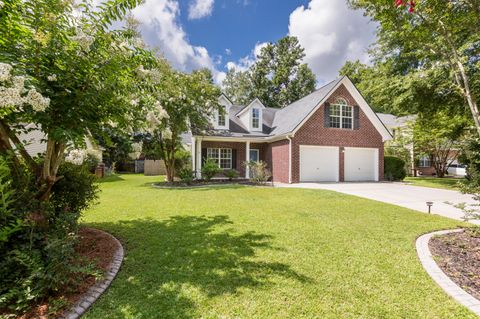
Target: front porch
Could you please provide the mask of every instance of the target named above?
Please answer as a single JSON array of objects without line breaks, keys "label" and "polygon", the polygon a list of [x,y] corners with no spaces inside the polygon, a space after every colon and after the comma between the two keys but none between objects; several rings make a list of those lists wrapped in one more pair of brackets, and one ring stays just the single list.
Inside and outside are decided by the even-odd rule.
[{"label": "front porch", "polygon": [[239,178],[243,178],[250,179],[250,174],[249,169],[243,163],[253,161],[266,161],[268,164],[267,155],[267,143],[261,143],[253,141],[224,141],[207,137],[192,137],[191,151],[192,161],[192,169],[195,173],[197,179],[202,178],[201,173],[202,167],[207,158],[215,161],[222,170],[226,170],[233,169],[239,171]]}]

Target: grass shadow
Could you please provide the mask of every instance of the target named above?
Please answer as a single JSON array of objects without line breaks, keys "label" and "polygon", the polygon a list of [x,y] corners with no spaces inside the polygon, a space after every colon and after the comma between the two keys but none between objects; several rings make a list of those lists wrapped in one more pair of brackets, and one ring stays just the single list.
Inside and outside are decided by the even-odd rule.
[{"label": "grass shadow", "polygon": [[[164,318],[194,318],[201,317],[202,313],[196,313],[195,305],[199,299],[237,293],[244,288],[260,289],[273,283],[273,279],[277,277],[287,278],[303,282],[312,282],[309,278],[292,270],[289,265],[277,262],[268,262],[255,257],[260,250],[276,249],[270,244],[272,236],[253,232],[235,234],[230,227],[233,223],[225,216],[176,216],[164,221],[147,219],[109,223],[88,224],[89,226],[107,230],[117,236],[125,246],[127,256],[119,276],[115,281],[110,298],[115,304],[102,304],[100,311],[115,317],[123,316],[126,308],[135,318],[151,318],[160,312]],[[94,306],[92,318],[96,315]]]}]

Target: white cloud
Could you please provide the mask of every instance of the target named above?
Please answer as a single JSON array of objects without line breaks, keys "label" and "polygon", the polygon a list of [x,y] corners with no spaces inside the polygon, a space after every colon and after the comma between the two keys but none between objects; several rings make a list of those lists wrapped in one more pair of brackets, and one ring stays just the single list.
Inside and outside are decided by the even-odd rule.
[{"label": "white cloud", "polygon": [[346,61],[359,59],[363,62],[368,62],[367,47],[375,41],[374,31],[376,27],[374,23],[368,23],[368,18],[364,17],[361,11],[356,11],[348,8],[346,1],[316,0],[311,0],[307,8],[300,6],[291,13],[289,25],[289,34],[298,37],[300,43],[305,49],[305,60],[316,75],[320,82],[329,81],[338,76],[338,71]]},{"label": "white cloud", "polygon": [[268,45],[268,42],[264,42],[260,43],[261,42],[255,44],[255,46],[253,50],[246,56],[240,59],[236,62],[230,61],[226,63],[226,67],[227,69],[231,69],[233,68],[238,71],[244,71],[248,69],[252,64],[254,64],[257,59],[258,55],[261,53],[261,49],[267,45]]},{"label": "white cloud", "polygon": [[225,50],[225,54],[227,55],[231,55],[232,53],[231,49],[227,48]]},{"label": "white cloud", "polygon": [[210,16],[213,10],[214,2],[214,0],[194,0],[189,4],[188,17],[190,20],[199,19],[209,16]]},{"label": "white cloud", "polygon": [[223,75],[215,66],[214,62],[208,51],[205,47],[192,45],[188,40],[188,36],[177,19],[180,14],[180,10],[178,2],[174,0],[146,0],[142,5],[134,9],[133,14],[137,18],[141,24],[140,29],[146,43],[153,47],[158,47],[161,51],[167,60],[171,62],[174,67],[182,71],[189,71],[201,68],[207,68],[211,70],[215,79],[221,79]]}]

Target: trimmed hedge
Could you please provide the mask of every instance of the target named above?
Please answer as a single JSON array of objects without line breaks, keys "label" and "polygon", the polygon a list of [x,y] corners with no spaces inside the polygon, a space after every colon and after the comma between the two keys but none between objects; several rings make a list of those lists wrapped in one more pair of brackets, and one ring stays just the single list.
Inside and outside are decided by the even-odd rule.
[{"label": "trimmed hedge", "polygon": [[391,156],[385,156],[384,159],[384,176],[386,180],[392,181],[396,181],[403,180],[406,176],[407,175],[405,167],[405,161],[402,159],[397,157]]}]

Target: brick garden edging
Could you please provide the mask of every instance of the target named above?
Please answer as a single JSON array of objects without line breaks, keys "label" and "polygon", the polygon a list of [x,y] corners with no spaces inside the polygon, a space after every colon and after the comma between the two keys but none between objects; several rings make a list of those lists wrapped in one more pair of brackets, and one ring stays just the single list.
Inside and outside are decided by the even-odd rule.
[{"label": "brick garden edging", "polygon": [[120,269],[124,256],[124,250],[119,240],[112,235],[106,232],[96,229],[101,232],[112,238],[113,240],[117,244],[117,248],[104,279],[93,286],[68,310],[64,312],[66,313],[61,318],[70,319],[76,319],[81,317],[96,301],[106,290],[111,284]]},{"label": "brick garden edging", "polygon": [[444,291],[458,302],[466,307],[474,313],[480,316],[480,300],[475,298],[460,287],[447,276],[436,263],[432,255],[428,245],[429,241],[433,236],[446,234],[463,231],[463,229],[456,229],[454,230],[448,230],[438,231],[422,235],[416,241],[416,247],[418,256],[423,266],[427,272],[432,278]]}]

